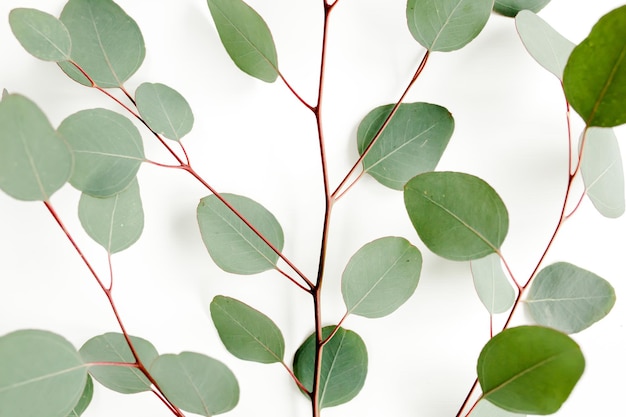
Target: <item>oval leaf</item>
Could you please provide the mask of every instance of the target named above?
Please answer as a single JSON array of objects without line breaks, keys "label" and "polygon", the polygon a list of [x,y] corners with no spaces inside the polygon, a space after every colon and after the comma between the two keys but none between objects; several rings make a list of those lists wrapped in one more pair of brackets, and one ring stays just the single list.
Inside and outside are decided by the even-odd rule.
[{"label": "oval leaf", "polygon": [[484,347],[478,359],[478,378],[483,391],[483,397],[501,408],[517,413],[546,415],[556,412],[568,397],[584,370],[585,361],[578,345],[565,334],[549,328],[534,326],[522,326],[505,330],[491,339]]},{"label": "oval leaf", "polygon": [[193,125],[194,119],[191,108],[183,96],[175,90],[165,85],[156,83],[143,83],[138,88],[136,92],[136,105],[141,116],[151,129],[167,138],[179,141],[184,136],[191,131]]},{"label": "oval leaf", "polygon": [[438,51],[447,52],[457,50],[466,45],[478,35],[486,24],[492,11],[494,0],[408,0],[406,12],[408,26],[412,35],[422,46],[431,51]]},{"label": "oval leaf", "polygon": [[208,417],[226,412],[235,407],[239,399],[239,386],[235,377],[228,367],[214,359],[194,352],[183,352],[178,355],[168,354],[160,356],[154,361],[150,369],[151,373],[169,400],[183,410]]},{"label": "oval leaf", "polygon": [[502,409],[498,407],[489,401],[482,399],[478,403],[471,413],[469,417],[526,417],[517,413],[513,413]]},{"label": "oval leaf", "polygon": [[84,390],[77,404],[67,417],[80,417],[84,412],[87,408],[91,402],[93,395],[93,381],[90,375],[87,375],[87,378]]},{"label": "oval leaf", "polygon": [[505,238],[508,230],[508,214],[503,202],[493,188],[481,179],[468,174],[452,172],[431,172],[418,175],[406,184],[404,194],[405,205],[412,223],[422,240],[431,251],[447,259],[462,261],[478,259],[498,250]]},{"label": "oval leaf", "polygon": [[538,324],[551,327],[566,333],[575,333],[585,329],[601,319],[609,313],[616,301],[616,296],[613,287],[604,279],[588,271],[568,263],[561,262],[550,265],[538,273],[533,282],[526,300],[531,315]]},{"label": "oval leaf", "polygon": [[9,15],[9,22],[13,33],[23,47],[31,54],[37,58],[47,61],[55,61],[53,62],[65,61],[69,59],[71,48],[71,39],[68,31],[64,24],[57,18],[47,13],[35,9],[25,8],[18,8],[11,11]]},{"label": "oval leaf", "polygon": [[[367,373],[368,363],[367,349],[362,339],[354,332],[340,328],[330,341],[323,347],[320,387],[321,387],[318,400],[321,408],[336,406],[346,403],[355,397],[360,391],[364,384]],[[313,384],[315,349],[315,334],[311,334],[296,352],[294,359],[294,374],[310,392]],[[323,328],[323,337],[328,337],[336,326],[328,326]]]},{"label": "oval leaf", "polygon": [[495,314],[502,313],[509,310],[513,306],[515,299],[515,292],[513,287],[507,278],[502,268],[500,257],[496,254],[491,254],[483,258],[471,261],[471,269],[475,288],[481,301],[490,314]]},{"label": "oval leaf", "polygon": [[[135,21],[122,10],[117,4],[110,0],[69,0],[62,11],[60,18],[69,31],[72,42],[71,59],[75,62],[89,75],[96,85],[104,88],[119,87],[134,74],[141,64],[145,56],[145,47],[143,37],[140,30]],[[84,85],[91,86],[91,82],[69,62],[60,63],[61,68],[74,80]]]},{"label": "oval leaf", "polygon": [[[215,196],[211,195],[202,199],[197,207],[197,216],[203,241],[213,261],[224,271],[239,274],[255,274],[274,268],[279,256],[238,217]],[[282,228],[274,216],[262,206],[249,198],[232,194],[220,194],[270,242],[279,250],[283,250],[284,238]]]},{"label": "oval leaf", "polygon": [[31,201],[44,201],[49,199],[51,195],[67,182],[71,174],[73,162],[72,155],[66,144],[57,134],[44,114],[35,103],[20,95],[10,94],[5,94],[0,102],[0,171],[0,189],[17,199]]},{"label": "oval leaf", "polygon": [[233,298],[221,296],[216,296],[211,303],[210,310],[213,322],[218,331],[220,338],[229,352],[240,359],[264,363],[282,362],[284,356],[285,344],[281,331],[271,319],[253,308]]},{"label": "oval leaf", "polygon": [[420,251],[405,239],[397,237],[387,237],[370,242],[358,250],[349,261],[343,273],[341,291],[349,314],[354,314],[370,318],[382,317],[392,313],[411,297],[419,282],[422,263],[422,257]]},{"label": "oval leaf", "polygon": [[[387,126],[363,160],[364,171],[371,175],[382,184],[393,189],[401,190],[409,179],[420,173],[434,170],[442,155],[449,141],[454,129],[454,121],[451,114],[443,107],[427,103],[409,103],[401,104]],[[362,155],[392,110],[393,105],[385,105],[372,110],[363,120],[360,124],[357,133],[358,152]]]},{"label": "oval leaf", "polygon": [[75,162],[74,171],[69,182],[76,188],[83,192],[95,197],[108,197],[126,189],[135,178],[140,165],[144,159],[143,143],[137,128],[125,117],[115,112],[104,109],[91,109],[78,112],[66,118],[59,127],[58,131],[68,143],[74,155]]},{"label": "oval leaf", "polygon": [[622,6],[602,17],[594,26],[589,36],[573,50],[564,72],[564,91],[569,102],[582,118],[588,126],[611,127],[626,123],[626,55],[626,6]]},{"label": "oval leaf", "polygon": [[87,375],[87,368],[75,348],[61,336],[46,331],[36,330],[20,330],[0,337],[0,405],[0,417],[30,416],[67,417],[77,404],[85,387]]},{"label": "oval leaf", "polygon": [[272,35],[266,23],[259,14],[242,0],[207,0],[208,6],[222,43],[234,63],[244,72],[265,82],[274,82],[278,76],[278,69],[277,54]]},{"label": "oval leaf", "polygon": [[543,9],[551,0],[495,0],[493,9],[495,12],[505,16],[512,17],[520,16],[518,14],[525,10],[536,13]]},{"label": "oval leaf", "polygon": [[[139,369],[133,367],[108,365],[93,365],[88,372],[100,383],[110,389],[120,393],[127,394],[149,391],[151,387],[151,383]],[[84,361],[89,363],[100,362],[114,362],[134,364],[136,361],[123,335],[118,333],[107,333],[88,340],[80,349],[80,353]],[[143,364],[147,367],[157,358],[158,353],[153,345],[145,339],[131,336],[131,341]]]}]

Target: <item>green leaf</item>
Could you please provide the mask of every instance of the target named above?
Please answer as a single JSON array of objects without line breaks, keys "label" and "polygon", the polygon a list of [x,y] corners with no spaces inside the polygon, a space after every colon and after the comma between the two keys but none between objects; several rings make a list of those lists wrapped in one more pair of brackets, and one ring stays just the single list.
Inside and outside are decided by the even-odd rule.
[{"label": "green leaf", "polygon": [[412,223],[423,242],[434,253],[451,260],[464,261],[481,258],[498,250],[505,238],[508,230],[508,215],[505,205],[492,187],[482,180],[472,175],[454,172],[430,172],[416,176],[406,184],[404,194],[405,205]]},{"label": "green leaf", "polygon": [[447,52],[457,50],[463,47],[471,41],[480,33],[487,22],[492,10],[494,0],[408,0],[406,12],[408,26],[412,35],[422,46],[431,51],[438,51]]},{"label": "green leaf", "polygon": [[188,103],[182,95],[175,90],[165,85],[156,83],[143,83],[136,89],[136,105],[141,116],[151,129],[167,138],[179,141],[184,136],[191,131],[194,121],[193,113]]},{"label": "green leaf", "polygon": [[77,189],[95,197],[107,197],[115,194],[127,188],[135,178],[140,165],[144,159],[143,142],[137,129],[129,119],[115,112],[104,109],[91,109],[78,112],[66,118],[59,127],[58,131],[68,143],[73,152],[75,162],[74,171],[69,182]]},{"label": "green leaf", "polygon": [[144,217],[138,183],[135,179],[127,188],[119,193],[107,198],[96,198],[83,193],[79,201],[78,212],[81,223],[88,235],[112,254],[126,249],[138,240],[143,230],[144,222]]},{"label": "green leaf", "polygon": [[500,408],[488,401],[483,399],[484,400],[480,400],[472,412],[471,411],[470,417],[525,417],[525,416],[507,411]]},{"label": "green leaf", "polygon": [[616,126],[626,123],[626,55],[626,6],[622,6],[603,16],[596,24],[587,38],[573,50],[564,72],[563,80],[566,97],[572,106],[584,120],[587,126],[608,127]]},{"label": "green leaf", "polygon": [[475,288],[481,301],[490,314],[495,314],[502,313],[509,310],[513,306],[515,299],[515,292],[513,287],[505,275],[501,265],[500,257],[496,254],[490,254],[483,258],[471,261],[471,269]]},{"label": "green leaf", "polygon": [[621,157],[621,153],[617,139],[612,129],[594,128],[587,129],[581,167],[581,172],[587,194],[595,207],[603,216],[610,218],[620,217],[625,212],[624,179],[623,165]]},{"label": "green leaf", "polygon": [[568,263],[560,262],[551,265],[540,271],[533,281],[526,300],[531,315],[538,324],[551,327],[566,333],[575,333],[585,329],[601,319],[609,313],[616,301],[616,296],[613,287],[604,279],[588,271]]},{"label": "green leaf", "polygon": [[[98,382],[110,389],[120,393],[127,394],[149,391],[151,387],[151,383],[139,369],[127,366],[101,365],[91,365],[89,372]],[[81,348],[80,353],[84,361],[88,363],[105,362],[113,362],[135,364],[135,359],[123,335],[118,333],[107,333],[88,340]],[[146,368],[158,357],[158,352],[150,342],[142,338],[130,336],[130,340]]]},{"label": "green leaf", "polygon": [[71,48],[71,39],[68,31],[64,24],[54,16],[36,9],[24,8],[18,8],[12,10],[9,15],[9,22],[13,33],[23,47],[31,54],[37,58],[47,61],[65,61],[69,59]]},{"label": "green leaf", "polygon": [[477,370],[484,397],[500,408],[517,413],[545,415],[556,412],[566,400],[583,372],[585,364],[584,358],[578,345],[565,334],[549,328],[534,326],[522,326],[505,330],[491,339],[485,346],[479,356]]},{"label": "green leaf", "polygon": [[207,0],[208,6],[222,43],[234,63],[244,72],[265,82],[274,82],[278,76],[278,69],[277,54],[272,35],[266,23],[258,13],[243,1],[239,0]]},{"label": "green leaf", "polygon": [[87,367],[74,347],[64,338],[51,332],[36,330],[19,330],[0,337],[0,417],[67,417],[77,404],[85,387],[87,375]]},{"label": "green leaf", "polygon": [[[362,339],[354,332],[340,328],[330,341],[323,347],[320,389],[318,401],[322,409],[343,404],[354,398],[360,391],[364,384],[367,373],[368,363],[367,349]],[[315,334],[311,334],[299,348],[294,356],[294,373],[307,389],[311,392],[313,384],[315,349],[316,342]],[[327,326],[322,329],[323,337],[328,337],[336,326]]]},{"label": "green leaf", "polygon": [[235,407],[239,399],[239,386],[235,377],[228,367],[219,361],[201,354],[190,352],[183,352],[178,355],[168,354],[160,356],[154,361],[150,369],[151,373],[168,399],[178,407],[186,411],[208,417],[227,412]]},{"label": "green leaf", "polygon": [[[71,57],[91,78],[97,85],[104,88],[119,87],[135,73],[142,63],[145,56],[145,47],[143,38],[139,28],[134,20],[123,11],[117,4],[110,0],[69,0],[62,12],[60,18],[69,31],[72,41],[72,48]],[[84,85],[91,86],[91,82],[69,62],[59,63],[63,70],[74,80]]]},{"label": "green leaf", "polygon": [[46,117],[36,104],[21,95],[11,94],[5,94],[0,102],[0,171],[0,187],[4,192],[17,199],[31,201],[48,201],[52,194],[67,182],[72,171],[73,162],[72,155],[66,144],[55,131]]},{"label": "green leaf", "polygon": [[517,14],[515,20],[518,33],[524,45],[532,57],[543,67],[562,80],[563,78],[563,73],[569,57],[575,45],[552,28],[549,24],[532,12],[527,10],[523,10]]},{"label": "green leaf", "polygon": [[[211,195],[202,199],[197,207],[197,215],[201,234],[205,245],[214,262],[224,271],[239,274],[255,274],[274,268],[279,256],[264,242],[238,217],[215,196]],[[282,228],[274,216],[262,206],[249,198],[237,195],[224,193],[220,195],[226,200],[242,215],[271,243],[279,250],[283,249],[284,239]]]},{"label": "green leaf", "polygon": [[80,417],[84,412],[87,408],[91,402],[93,395],[93,382],[91,376],[87,375],[85,387],[81,396],[77,404],[67,417]]},{"label": "green leaf", "polygon": [[284,356],[285,344],[281,331],[271,319],[255,309],[233,298],[221,296],[216,296],[210,304],[210,311],[213,322],[218,331],[220,338],[229,352],[240,359],[264,363],[282,362]]},{"label": "green leaf", "polygon": [[370,318],[382,317],[392,313],[411,297],[419,282],[422,263],[422,257],[420,251],[405,239],[398,237],[385,237],[366,244],[355,253],[348,263],[343,273],[341,291],[349,314],[354,314]]},{"label": "green leaf", "polygon": [[495,0],[493,9],[495,12],[508,17],[515,17],[520,15],[518,14],[525,10],[536,13],[543,9],[551,0]]},{"label": "green leaf", "polygon": [[[409,179],[418,174],[424,172],[434,170],[442,155],[449,141],[454,129],[454,121],[451,114],[443,107],[427,103],[408,103],[401,104],[389,123],[363,160],[364,171],[371,175],[382,184],[393,189],[401,190]],[[372,110],[360,123],[357,133],[358,152],[362,155],[382,125],[392,109],[394,105],[385,105]]]}]

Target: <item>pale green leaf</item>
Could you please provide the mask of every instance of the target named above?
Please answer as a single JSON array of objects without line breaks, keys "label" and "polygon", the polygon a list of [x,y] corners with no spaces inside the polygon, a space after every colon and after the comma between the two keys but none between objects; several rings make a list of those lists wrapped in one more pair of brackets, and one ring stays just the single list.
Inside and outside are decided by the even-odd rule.
[{"label": "pale green leaf", "polygon": [[510,17],[515,17],[520,15],[518,14],[525,10],[536,13],[545,7],[551,0],[495,0],[493,10],[497,13]]},{"label": "pale green leaf", "polygon": [[84,390],[77,404],[67,417],[80,417],[84,412],[87,408],[91,402],[93,395],[93,381],[90,375],[88,375],[87,378]]},{"label": "pale green leaf", "polygon": [[13,33],[23,47],[31,54],[37,58],[47,61],[54,61],[56,62],[68,60],[71,49],[71,39],[68,31],[64,24],[57,18],[49,14],[36,9],[24,8],[18,8],[12,10],[9,15],[9,22]]},{"label": "pale green leaf", "polygon": [[141,116],[151,129],[167,138],[179,141],[184,136],[191,131],[194,121],[193,113],[188,103],[182,95],[175,90],[165,85],[157,83],[143,83],[136,89],[136,105]]},{"label": "pale green leaf", "polygon": [[502,409],[498,407],[489,401],[482,399],[478,403],[471,413],[469,417],[524,417],[526,416],[517,413],[513,413]]},{"label": "pale green leaf", "polygon": [[471,261],[471,269],[475,288],[481,301],[490,314],[498,314],[507,311],[513,306],[515,299],[515,292],[513,286],[507,278],[502,268],[500,257],[494,253],[483,258]]}]

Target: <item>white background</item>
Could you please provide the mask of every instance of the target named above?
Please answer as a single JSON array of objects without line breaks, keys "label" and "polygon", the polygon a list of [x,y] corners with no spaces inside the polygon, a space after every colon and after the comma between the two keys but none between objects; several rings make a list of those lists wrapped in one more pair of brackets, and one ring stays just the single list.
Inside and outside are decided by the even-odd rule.
[{"label": "white background", "polygon": [[[192,105],[196,120],[194,130],[184,141],[194,166],[217,190],[245,195],[265,205],[280,221],[287,237],[284,253],[309,275],[315,275],[324,205],[314,116],[296,100],[281,82],[266,84],[239,72],[222,48],[204,0],[121,0],[117,2],[139,23],[147,45],[145,64],[126,85],[131,92],[144,81],[166,83],[181,92]],[[521,45],[512,20],[494,15],[478,38],[459,52],[434,54],[407,101],[426,101],[446,106],[456,118],[456,131],[438,169],[468,172],[487,180],[500,194],[510,211],[510,231],[502,249],[517,277],[528,277],[557,222],[567,178],[567,136],[564,101],[558,80],[536,64]],[[212,297],[219,294],[236,297],[268,314],[282,328],[287,344],[287,362],[313,327],[311,298],[273,271],[255,276],[232,276],[216,268],[203,246],[195,220],[195,205],[208,192],[186,174],[145,164],[139,174],[146,221],[144,235],[134,247],[114,256],[115,299],[130,333],[151,340],[161,353],[201,352],[226,362],[239,378],[242,399],[230,416],[310,416],[309,406],[280,366],[239,361],[222,347],[207,310]],[[446,261],[431,254],[419,240],[405,213],[401,193],[386,189],[371,178],[364,178],[336,207],[332,224],[324,299],[324,322],[334,324],[345,312],[339,289],[341,272],[349,257],[362,245],[381,236],[404,236],[418,246],[424,254],[424,268],[416,294],[393,315],[375,321],[352,316],[344,325],[363,336],[369,351],[369,375],[361,394],[349,404],[325,410],[323,416],[454,417],[474,379],[476,358],[489,335],[489,317],[475,294],[468,264]],[[93,336],[118,329],[104,296],[42,203],[19,202],[0,194],[0,334],[23,328],[49,329],[64,336],[78,347]],[[355,133],[359,120],[374,107],[397,100],[425,51],[411,38],[405,22],[404,0],[340,0],[331,21],[324,121],[331,182],[336,186],[356,158]],[[626,280],[624,272],[626,221],[604,219],[586,199],[574,217],[565,225],[545,263],[568,260],[611,281],[619,298],[608,318],[575,336],[588,360],[585,375],[557,416],[615,416],[622,413],[626,370]],[[122,111],[111,100],[68,79],[55,65],[28,56],[11,34],[6,16],[13,7],[36,7],[58,16],[64,3],[57,0],[1,0],[0,5],[0,87],[25,95],[39,104],[56,127],[66,116],[85,108],[104,107]],[[270,26],[278,49],[280,69],[296,90],[310,102],[315,100],[321,33],[321,0],[249,0]],[[622,4],[617,0],[578,1],[554,0],[539,15],[572,41],[579,43],[603,14]],[[87,417],[115,416],[154,417],[171,415],[151,393],[123,396],[98,385]],[[67,184],[51,200],[101,276],[107,277],[106,254],[83,233],[75,213],[79,194]],[[173,162],[143,128],[148,157],[164,162]],[[580,132],[581,122],[574,116],[575,136]],[[620,128],[617,136],[624,141],[626,129]]]}]

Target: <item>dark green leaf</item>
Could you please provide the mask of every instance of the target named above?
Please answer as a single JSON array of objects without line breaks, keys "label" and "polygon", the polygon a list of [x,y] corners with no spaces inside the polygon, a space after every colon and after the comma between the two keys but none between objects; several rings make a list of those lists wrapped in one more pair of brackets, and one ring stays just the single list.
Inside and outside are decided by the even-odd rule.
[{"label": "dark green leaf", "polygon": [[54,61],[56,62],[68,60],[71,49],[71,41],[69,33],[67,29],[63,23],[55,17],[47,13],[35,9],[23,8],[12,9],[9,15],[9,22],[13,33],[20,43],[29,53],[38,58],[47,61]]},{"label": "dark green leaf", "polygon": [[515,292],[513,287],[505,275],[501,265],[500,257],[496,254],[490,254],[483,258],[471,261],[471,269],[475,288],[481,301],[490,314],[497,314],[507,311],[513,306],[515,299]]},{"label": "dark green leaf", "polygon": [[545,7],[551,0],[495,0],[493,10],[498,13],[510,17],[516,17],[521,11],[526,10],[536,13]]},{"label": "dark green leaf", "polygon": [[472,412],[471,411],[470,417],[524,417],[526,416],[517,413],[513,413],[502,409],[498,407],[492,403],[484,399],[480,400]]},{"label": "dark green leaf", "polygon": [[91,402],[93,395],[93,383],[92,378],[88,374],[86,382],[85,387],[77,405],[74,408],[67,417],[80,417],[84,412],[87,408]]},{"label": "dark green leaf", "polygon": [[183,96],[175,90],[165,85],[156,83],[143,83],[138,88],[136,92],[136,105],[141,116],[151,129],[167,138],[179,141],[184,136],[191,131],[193,125],[194,119],[191,108]]}]

